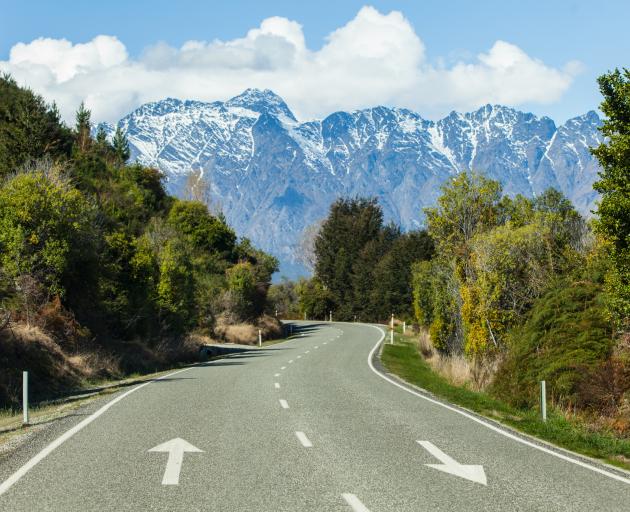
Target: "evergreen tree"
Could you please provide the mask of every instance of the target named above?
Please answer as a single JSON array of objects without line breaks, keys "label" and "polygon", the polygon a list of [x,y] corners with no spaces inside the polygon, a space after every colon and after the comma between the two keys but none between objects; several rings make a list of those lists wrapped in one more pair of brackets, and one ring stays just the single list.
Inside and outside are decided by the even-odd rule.
[{"label": "evergreen tree", "polygon": [[82,102],[79,107],[78,111],[76,113],[76,124],[75,126],[77,146],[80,152],[85,152],[89,148],[91,140],[91,111],[86,108],[84,102]]},{"label": "evergreen tree", "polygon": [[96,136],[96,140],[97,144],[102,145],[106,145],[107,143],[107,135],[102,125],[99,125],[97,131]]},{"label": "evergreen tree", "polygon": [[354,294],[351,284],[353,272],[353,266],[359,257],[361,252],[368,242],[378,239],[381,233],[383,217],[382,211],[375,198],[357,198],[353,199],[339,199],[331,206],[329,215],[323,224],[315,242],[315,252],[317,260],[315,268],[315,274],[325,288],[329,290],[334,300],[338,319],[352,319],[357,309],[354,303]]},{"label": "evergreen tree", "polygon": [[72,135],[69,129],[61,123],[59,113],[55,105],[47,106],[41,96],[36,95],[29,89],[20,88],[10,76],[5,74],[0,77],[0,178],[16,170],[25,163],[41,158],[46,155],[56,160],[70,155],[72,143]]},{"label": "evergreen tree", "polygon": [[115,134],[112,140],[114,151],[121,163],[125,163],[129,160],[130,154],[130,150],[128,140],[126,136],[122,131],[120,127],[117,127]]}]

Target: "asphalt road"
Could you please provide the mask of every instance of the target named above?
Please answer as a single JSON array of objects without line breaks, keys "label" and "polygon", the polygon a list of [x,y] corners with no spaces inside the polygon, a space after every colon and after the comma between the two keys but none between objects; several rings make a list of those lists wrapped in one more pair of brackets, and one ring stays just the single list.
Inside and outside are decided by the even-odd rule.
[{"label": "asphalt road", "polygon": [[[510,437],[454,410],[412,394],[378,375],[367,360],[383,333],[378,328],[357,324],[299,323],[301,333],[288,342],[235,355],[201,366],[196,366],[95,403],[75,417],[65,419],[0,463],[0,511],[9,511],[361,511],[630,511],[630,479],[600,466],[573,462]],[[192,452],[176,453],[183,445]]]}]

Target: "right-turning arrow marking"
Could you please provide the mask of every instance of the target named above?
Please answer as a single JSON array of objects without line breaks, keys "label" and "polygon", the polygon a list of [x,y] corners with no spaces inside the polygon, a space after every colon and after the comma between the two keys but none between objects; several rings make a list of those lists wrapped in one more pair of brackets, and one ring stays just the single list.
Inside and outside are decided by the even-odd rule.
[{"label": "right-turning arrow marking", "polygon": [[441,464],[425,464],[426,466],[431,467],[440,471],[454,475],[483,485],[487,485],[486,475],[482,465],[467,465],[461,464],[443,452],[429,441],[416,441],[439,461],[440,459]]}]

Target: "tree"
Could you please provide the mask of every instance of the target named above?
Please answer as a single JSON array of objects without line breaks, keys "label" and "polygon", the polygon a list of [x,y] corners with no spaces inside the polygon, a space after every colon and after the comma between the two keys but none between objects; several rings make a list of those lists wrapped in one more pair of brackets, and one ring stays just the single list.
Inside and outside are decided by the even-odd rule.
[{"label": "tree", "polygon": [[322,226],[323,220],[321,220],[313,223],[306,227],[303,232],[295,252],[298,260],[304,267],[312,273],[315,269],[317,259],[315,251],[315,242]]},{"label": "tree", "polygon": [[86,152],[91,143],[91,111],[86,108],[84,102],[82,102],[79,107],[78,111],[76,113],[76,123],[75,127],[77,148],[81,152]]},{"label": "tree", "polygon": [[381,233],[383,221],[382,211],[375,198],[365,199],[365,198],[347,199],[341,198],[331,205],[329,215],[323,223],[315,241],[315,253],[316,257],[315,274],[318,280],[329,291],[335,303],[338,319],[352,319],[356,310],[354,301],[355,295],[350,284],[353,272],[353,265],[368,242],[378,239]]},{"label": "tree", "polygon": [[257,300],[257,286],[254,266],[248,262],[243,262],[235,265],[226,271],[227,279],[229,299],[230,305],[229,310],[237,321],[241,321],[252,320],[259,316],[261,312],[259,303]]},{"label": "tree", "polygon": [[617,69],[598,78],[599,87],[604,99],[600,106],[606,117],[600,130],[606,139],[599,147],[592,150],[602,168],[599,174],[599,180],[592,186],[602,195],[597,210],[596,230],[609,242],[613,266],[607,278],[607,287],[610,297],[609,307],[621,328],[625,330],[630,329],[630,70],[624,68],[623,72]]},{"label": "tree", "polygon": [[176,201],[171,208],[168,215],[168,224],[188,238],[194,247],[200,250],[216,253],[227,259],[232,259],[236,246],[236,236],[231,228],[219,219],[210,214],[206,205],[198,201]]},{"label": "tree", "polygon": [[331,294],[316,277],[311,279],[302,279],[297,283],[296,288],[299,299],[300,312],[310,319],[326,319],[333,306],[333,302]]},{"label": "tree", "polygon": [[128,139],[119,126],[117,126],[114,136],[112,140],[112,145],[115,153],[120,163],[123,164],[129,160],[130,156],[130,151]]},{"label": "tree", "polygon": [[68,273],[74,271],[80,261],[89,254],[93,232],[94,211],[85,198],[69,181],[58,168],[46,169],[44,164],[39,164],[45,168],[16,175],[5,182],[0,189],[0,264],[6,274],[14,278],[24,275],[32,276],[45,286],[48,294],[64,296],[66,290],[65,282]]},{"label": "tree", "polygon": [[373,281],[372,302],[377,313],[382,319],[394,312],[399,317],[411,319],[413,315],[412,308],[413,301],[412,274],[412,267],[415,262],[431,259],[433,252],[433,241],[425,231],[412,231],[396,238],[390,245],[388,250],[376,265],[373,272]]},{"label": "tree", "polygon": [[458,175],[441,187],[442,194],[438,199],[437,207],[424,209],[427,217],[428,232],[435,241],[440,253],[454,256],[458,269],[464,277],[469,277],[470,273],[469,261],[470,251],[470,242],[477,233],[490,229],[497,224],[501,194],[501,186],[499,182],[488,179],[478,173],[467,173],[463,172]]},{"label": "tree", "polygon": [[55,105],[47,105],[41,96],[35,95],[31,90],[20,88],[10,76],[5,74],[0,77],[0,178],[15,171],[23,164],[40,159],[46,155],[54,160],[70,156],[72,144],[72,136],[70,131],[60,120],[59,113]]},{"label": "tree", "polygon": [[185,247],[176,238],[167,242],[159,254],[159,280],[157,286],[157,303],[161,310],[160,314],[165,330],[177,333],[181,333],[194,326],[193,321],[196,317],[194,297],[194,282],[191,261],[187,256]]}]

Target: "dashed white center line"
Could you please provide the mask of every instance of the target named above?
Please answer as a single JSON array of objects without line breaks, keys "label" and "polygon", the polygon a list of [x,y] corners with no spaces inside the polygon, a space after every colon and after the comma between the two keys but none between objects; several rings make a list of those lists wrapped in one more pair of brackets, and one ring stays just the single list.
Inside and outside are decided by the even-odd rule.
[{"label": "dashed white center line", "polygon": [[356,495],[348,493],[341,494],[345,500],[350,507],[356,512],[370,512],[368,508],[362,503]]},{"label": "dashed white center line", "polygon": [[303,356],[299,355],[298,354],[297,359],[299,359]]},{"label": "dashed white center line", "polygon": [[280,370],[285,370],[286,368],[286,366],[284,366],[280,368],[282,369]]},{"label": "dashed white center line", "polygon": [[274,377],[279,377],[280,375],[280,373],[276,373],[275,375],[274,373]]},{"label": "dashed white center line", "polygon": [[282,399],[280,399],[279,402],[282,408],[284,409],[288,409],[289,407],[288,402],[286,400]]},{"label": "dashed white center line", "polygon": [[305,353],[306,354],[310,353],[311,352],[307,350]]},{"label": "dashed white center line", "polygon": [[275,382],[274,385],[275,389],[280,389],[280,384],[277,382]]},{"label": "dashed white center line", "polygon": [[294,360],[289,360],[288,363],[290,364],[294,362]]},{"label": "dashed white center line", "polygon": [[308,448],[313,446],[309,439],[307,437],[304,433],[305,432],[297,431],[296,434],[297,437],[303,446]]},{"label": "dashed white center line", "polygon": [[324,342],[323,345],[325,345],[329,342]]},{"label": "dashed white center line", "polygon": [[318,349],[320,347],[316,346],[315,345],[314,349]]}]

